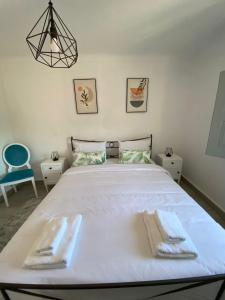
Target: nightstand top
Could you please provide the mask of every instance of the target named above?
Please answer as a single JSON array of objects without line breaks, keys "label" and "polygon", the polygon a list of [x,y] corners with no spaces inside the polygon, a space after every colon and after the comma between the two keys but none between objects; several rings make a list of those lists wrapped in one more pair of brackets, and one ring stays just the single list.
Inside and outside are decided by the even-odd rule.
[{"label": "nightstand top", "polygon": [[60,158],[56,161],[51,160],[53,159],[47,159],[41,162],[41,164],[52,164],[50,165],[54,164],[55,164],[55,165],[64,163],[64,162],[66,158],[64,157],[58,157]]},{"label": "nightstand top", "polygon": [[182,160],[182,158],[176,154],[174,153],[171,157],[167,157],[164,153],[162,153],[158,154],[159,157],[164,160],[171,160],[171,159],[175,160],[173,159],[178,160],[176,159],[181,160]]}]

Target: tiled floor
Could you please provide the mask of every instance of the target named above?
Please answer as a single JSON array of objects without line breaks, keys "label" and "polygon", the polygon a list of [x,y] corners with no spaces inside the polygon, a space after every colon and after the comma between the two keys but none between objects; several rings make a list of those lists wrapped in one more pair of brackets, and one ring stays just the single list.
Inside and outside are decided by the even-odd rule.
[{"label": "tiled floor", "polygon": [[[21,206],[23,206],[26,201],[35,196],[33,191],[32,184],[28,182],[29,183],[22,184],[18,186],[18,193],[10,192],[9,201],[10,206],[8,209],[5,205],[4,201],[1,198],[0,205],[0,225],[5,222],[6,218],[8,218],[16,214],[16,213]],[[182,188],[206,210],[213,218],[225,228],[225,221],[217,211],[211,206],[209,204],[205,198],[191,186],[188,182],[183,180],[181,183]],[[40,199],[43,199],[45,197],[46,193],[43,183],[39,181],[35,184],[37,184],[38,194]]]}]

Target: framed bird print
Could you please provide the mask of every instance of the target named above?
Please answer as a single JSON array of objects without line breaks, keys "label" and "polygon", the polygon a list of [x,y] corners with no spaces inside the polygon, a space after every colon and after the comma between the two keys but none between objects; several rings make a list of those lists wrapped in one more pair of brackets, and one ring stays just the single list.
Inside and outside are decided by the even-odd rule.
[{"label": "framed bird print", "polygon": [[88,79],[73,79],[74,87],[75,101],[77,114],[96,114],[98,113],[97,94],[96,83],[96,79],[92,78]]},{"label": "framed bird print", "polygon": [[126,94],[127,92],[126,99],[126,112],[128,113],[143,112],[147,112],[148,91],[148,88],[149,78],[127,78],[127,87]]}]

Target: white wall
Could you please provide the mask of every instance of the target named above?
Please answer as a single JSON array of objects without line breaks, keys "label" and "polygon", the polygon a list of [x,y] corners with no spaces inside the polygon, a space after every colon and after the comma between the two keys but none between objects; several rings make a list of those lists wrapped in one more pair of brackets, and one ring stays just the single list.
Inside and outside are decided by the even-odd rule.
[{"label": "white wall", "polygon": [[210,48],[203,53],[186,59],[180,67],[182,69],[180,82],[181,86],[180,111],[179,113],[182,118],[180,125],[181,133],[179,152],[184,159],[184,166],[183,173],[185,177],[195,185],[200,190],[224,210],[225,210],[225,159],[211,156],[205,154],[208,138],[214,107],[219,78],[220,71],[225,70],[225,58],[224,51],[218,51],[225,48],[217,44],[217,48]]},{"label": "white wall", "polygon": [[[78,63],[72,69],[50,69],[36,62],[30,57],[5,59],[1,61],[3,73],[2,80],[6,95],[14,136],[16,140],[28,145],[32,153],[32,162],[38,177],[40,178],[40,170],[39,165],[40,161],[49,156],[52,150],[57,150],[64,155],[68,155],[67,138],[72,135],[79,138],[98,139],[114,139],[145,136],[152,132],[154,137],[154,153],[164,149],[166,145],[175,146],[177,132],[176,119],[176,104],[177,98],[174,94],[173,84],[177,85],[176,62],[172,58],[160,56],[156,57],[129,57],[107,56],[81,56]],[[72,78],[89,78],[94,76],[97,80],[97,86],[99,113],[95,115],[77,115],[75,111],[73,84]],[[148,113],[126,114],[126,77],[150,77],[149,88]]]},{"label": "white wall", "polygon": [[[0,149],[4,149],[2,148],[8,143],[12,141],[12,131],[9,118],[7,104],[6,106],[4,91],[1,85],[1,81],[0,84]],[[5,170],[5,165],[2,160],[2,156],[0,152],[0,176],[4,174]],[[1,195],[1,191],[0,193]]]}]

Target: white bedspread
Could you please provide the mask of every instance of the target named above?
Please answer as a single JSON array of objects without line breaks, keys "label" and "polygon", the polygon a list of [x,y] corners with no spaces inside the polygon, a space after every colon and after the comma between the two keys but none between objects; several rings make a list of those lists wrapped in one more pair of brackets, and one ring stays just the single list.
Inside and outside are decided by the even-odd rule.
[{"label": "white bedspread", "polygon": [[[155,165],[112,165],[77,167],[68,169],[58,183],[51,191],[24,224],[0,254],[0,282],[23,283],[38,283],[59,284],[128,282],[133,281],[158,280],[209,275],[225,273],[225,231],[169,177],[165,170]],[[22,268],[24,260],[38,234],[39,234],[46,219],[52,216],[64,216],[78,214],[83,214],[83,223],[76,248],[70,268],[58,270],[26,270]],[[157,208],[176,212],[184,228],[190,236],[199,252],[198,258],[194,260],[177,260],[153,258],[140,212],[145,211],[152,212]]]}]

